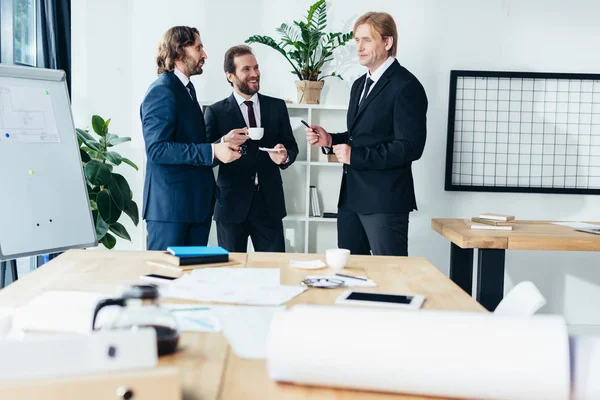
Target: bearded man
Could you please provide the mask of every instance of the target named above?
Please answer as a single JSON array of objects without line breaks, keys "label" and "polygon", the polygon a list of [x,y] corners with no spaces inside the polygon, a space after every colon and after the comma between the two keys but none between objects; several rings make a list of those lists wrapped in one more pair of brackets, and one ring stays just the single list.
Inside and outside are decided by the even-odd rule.
[{"label": "bearded man", "polygon": [[203,115],[197,100],[197,94],[189,77],[201,74],[207,56],[197,28],[177,26],[168,30],[160,43],[156,60],[158,77],[150,86],[140,107],[140,112],[147,159],[146,165],[142,215],[147,224],[149,250],[164,250],[170,246],[203,246],[207,244],[214,206],[215,183],[212,168],[216,159],[225,164],[240,158],[239,148],[235,143],[226,142],[213,144],[207,140]]},{"label": "bearded man", "polygon": [[[276,252],[285,252],[285,244],[282,220],[286,215],[283,186],[280,171],[290,166],[298,155],[298,147],[293,134],[286,105],[283,100],[259,94],[260,78],[259,65],[249,46],[241,45],[228,49],[224,58],[224,69],[227,80],[234,88],[231,96],[208,107],[205,112],[206,131],[209,141],[240,145],[242,157],[234,162],[220,166],[217,181],[218,190],[214,218],[217,224],[218,244],[231,252],[246,252],[250,236],[255,251]],[[248,140],[246,128],[262,128],[265,132],[260,140]],[[272,151],[263,151],[258,148],[275,149]]]}]

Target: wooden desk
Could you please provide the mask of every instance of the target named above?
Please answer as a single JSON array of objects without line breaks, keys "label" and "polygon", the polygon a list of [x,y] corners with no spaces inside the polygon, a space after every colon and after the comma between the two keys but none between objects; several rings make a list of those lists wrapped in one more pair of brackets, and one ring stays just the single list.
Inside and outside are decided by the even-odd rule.
[{"label": "wooden desk", "polygon": [[490,311],[494,310],[503,297],[504,288],[505,256],[505,250],[551,250],[574,251],[600,251],[600,235],[576,231],[572,228],[553,224],[548,221],[514,221],[512,230],[508,231],[498,230],[477,230],[468,228],[469,220],[436,218],[432,220],[432,229],[451,241],[450,270],[450,278],[468,293],[472,294],[473,254],[473,249],[478,249],[478,281],[476,297],[479,302]]},{"label": "wooden desk", "polygon": [[[173,355],[161,357],[158,365],[177,367],[180,372],[184,399],[204,400],[213,399],[246,399],[250,398],[271,399],[326,399],[333,398],[356,399],[423,399],[418,397],[279,384],[268,379],[265,360],[241,360],[231,350],[223,333],[183,333],[180,340],[180,351]],[[56,289],[105,290],[121,282],[138,278],[141,274],[158,273],[166,274],[164,269],[147,264],[146,260],[153,259],[153,252],[132,252],[71,250],[4,289],[0,291],[0,306],[19,306],[43,290]],[[378,287],[364,290],[422,294],[427,297],[423,308],[474,311],[486,311],[483,307],[459,288],[424,258],[351,256],[346,271],[351,274],[364,274],[378,283]],[[281,268],[281,284],[297,284],[308,274],[331,274],[331,270],[305,271],[289,268],[289,260],[324,259],[324,255],[299,254],[255,253],[245,254],[233,253],[230,258],[240,262],[240,266]],[[287,304],[316,304],[331,305],[343,289],[310,289]]]}]

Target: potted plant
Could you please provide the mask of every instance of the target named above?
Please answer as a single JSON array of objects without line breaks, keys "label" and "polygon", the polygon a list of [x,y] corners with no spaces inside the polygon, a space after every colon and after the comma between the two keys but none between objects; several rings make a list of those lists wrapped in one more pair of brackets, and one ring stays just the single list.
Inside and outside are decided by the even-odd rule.
[{"label": "potted plant", "polygon": [[123,157],[118,153],[109,149],[119,144],[130,141],[131,137],[121,137],[108,131],[111,119],[105,120],[96,114],[92,118],[92,127],[95,137],[88,130],[76,129],[91,208],[96,230],[97,240],[110,250],[116,245],[116,238],[108,231],[121,238],[131,241],[130,236],[125,227],[117,221],[125,213],[133,222],[137,226],[139,222],[139,214],[137,205],[133,200],[133,194],[127,181],[122,175],[113,172],[114,168],[124,163],[129,165],[137,171],[138,167],[130,160]]},{"label": "potted plant", "polygon": [[322,70],[324,65],[333,59],[333,51],[337,48],[344,45],[354,37],[352,32],[344,33],[340,32],[328,33],[324,31],[327,24],[327,12],[325,0],[319,0],[310,7],[307,12],[306,21],[294,21],[291,26],[284,23],[276,30],[283,37],[279,43],[269,36],[252,35],[245,42],[249,44],[258,43],[271,47],[281,53],[291,65],[293,69],[292,73],[300,79],[296,83],[299,103],[314,104],[320,104],[320,96],[324,83],[323,79],[330,76],[344,79],[334,71],[328,75],[322,76]]}]

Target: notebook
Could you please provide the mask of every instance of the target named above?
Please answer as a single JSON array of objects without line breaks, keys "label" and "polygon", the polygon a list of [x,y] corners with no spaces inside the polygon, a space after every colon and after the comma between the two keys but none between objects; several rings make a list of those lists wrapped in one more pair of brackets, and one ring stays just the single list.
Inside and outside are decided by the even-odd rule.
[{"label": "notebook", "polygon": [[225,262],[229,261],[229,252],[225,249],[219,246],[171,246],[167,248],[167,254],[177,257],[179,266],[185,265],[200,264]]}]

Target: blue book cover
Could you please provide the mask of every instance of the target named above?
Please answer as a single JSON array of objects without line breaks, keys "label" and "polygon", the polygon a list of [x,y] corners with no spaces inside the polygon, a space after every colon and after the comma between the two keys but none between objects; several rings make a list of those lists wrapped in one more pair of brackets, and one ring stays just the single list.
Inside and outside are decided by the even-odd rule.
[{"label": "blue book cover", "polygon": [[171,246],[166,249],[169,253],[175,256],[184,258],[187,257],[203,257],[222,256],[226,256],[230,253],[225,249],[219,246]]}]

